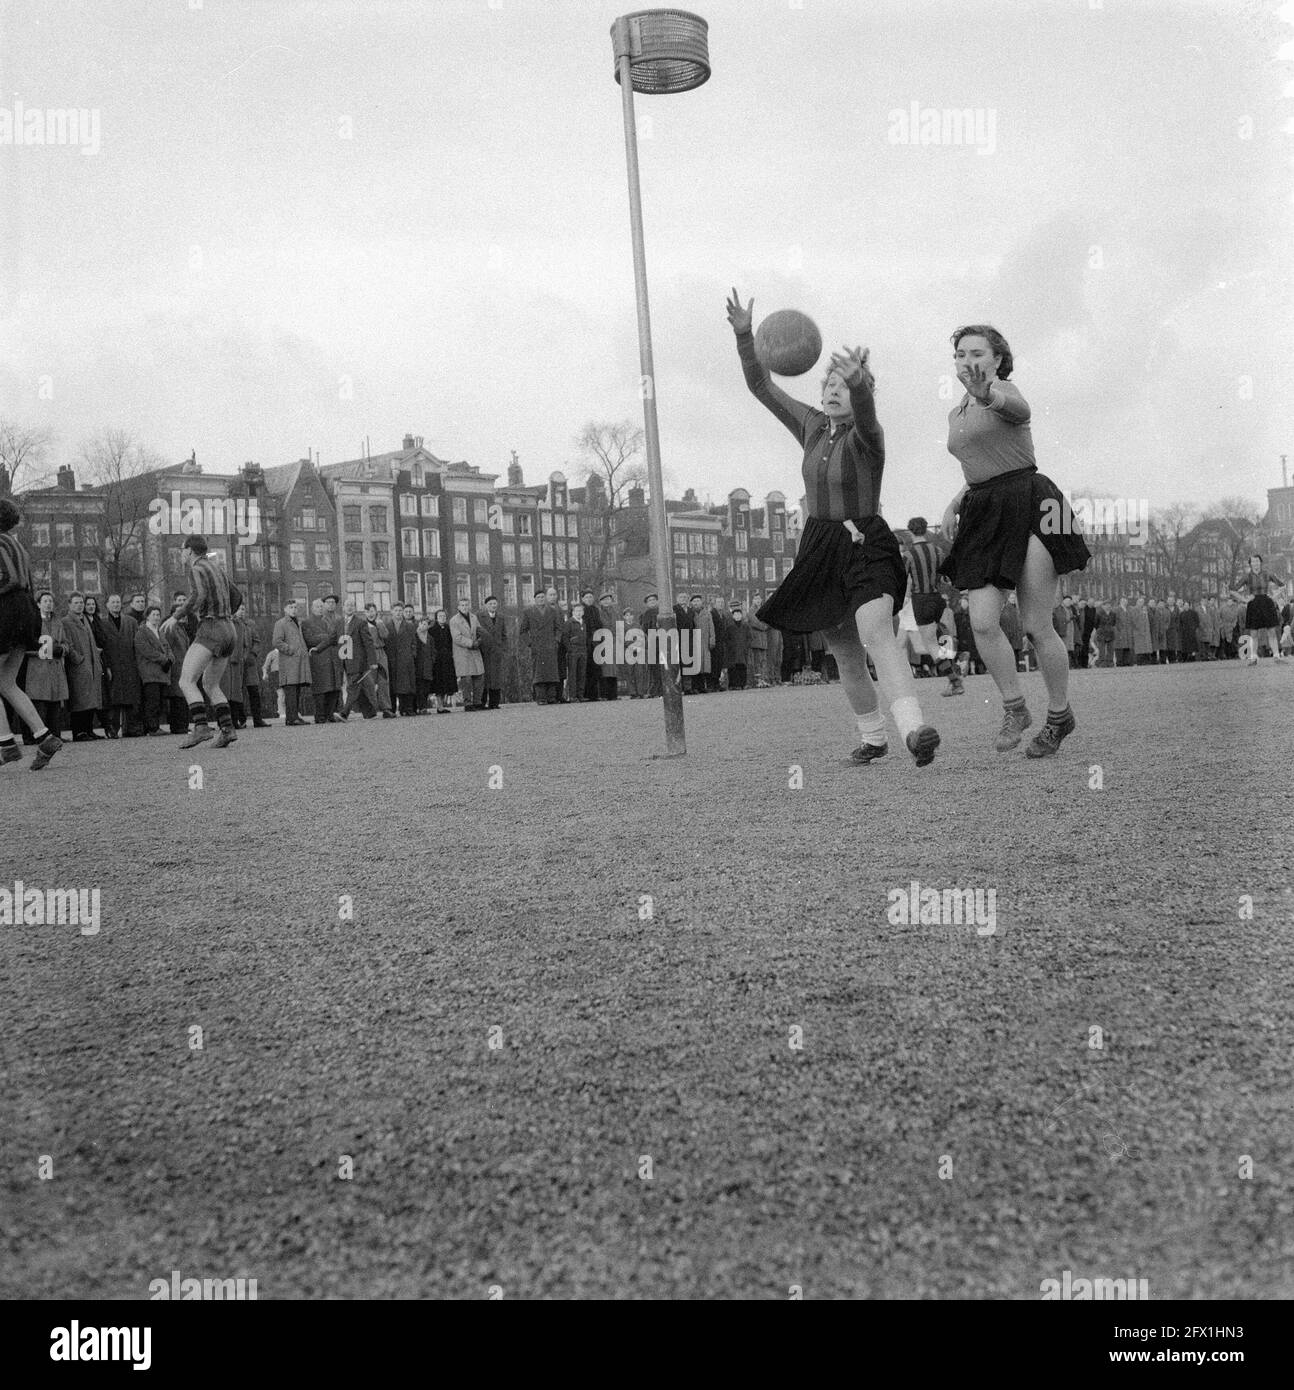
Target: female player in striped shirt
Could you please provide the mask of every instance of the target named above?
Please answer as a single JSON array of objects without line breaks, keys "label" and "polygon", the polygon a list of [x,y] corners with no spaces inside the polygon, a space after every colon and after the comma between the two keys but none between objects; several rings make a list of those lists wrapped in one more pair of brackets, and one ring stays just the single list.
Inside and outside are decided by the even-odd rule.
[{"label": "female player in striped shirt", "polygon": [[1048,721],[1025,750],[1033,758],[1053,755],[1076,724],[1068,702],[1068,655],[1052,621],[1060,574],[1083,570],[1091,557],[1068,503],[1054,483],[1037,469],[1029,426],[1030,407],[1009,377],[1014,361],[1005,338],[988,324],[961,327],[952,335],[956,372],[967,393],[949,416],[948,449],[961,463],[967,483],[945,510],[942,533],[956,536],[941,569],[958,589],[969,591],[969,612],[979,654],[998,687],[1004,702],[1004,721],[995,744],[999,752],[1016,748],[1032,721],[1021,690],[1014,653],[999,623],[1007,592],[1016,589],[1022,625],[1031,638],[1048,693]]},{"label": "female player in striped shirt", "polygon": [[803,450],[802,468],[808,516],[791,572],[756,614],[762,623],[792,633],[822,632],[839,668],[841,682],[856,717],[861,744],[850,757],[857,765],[872,761],[889,751],[884,716],[866,663],[869,651],[896,724],[918,767],[931,763],[940,740],[935,728],[924,723],[910,668],[895,638],[893,618],[902,605],[908,579],[897,540],[879,513],[885,442],[873,400],[873,379],[861,350],[835,354],[822,387],[822,410],[798,402],[772,383],[756,355],[751,327],[753,300],[743,308],[735,288],[726,306],[748,388],[795,437]]}]

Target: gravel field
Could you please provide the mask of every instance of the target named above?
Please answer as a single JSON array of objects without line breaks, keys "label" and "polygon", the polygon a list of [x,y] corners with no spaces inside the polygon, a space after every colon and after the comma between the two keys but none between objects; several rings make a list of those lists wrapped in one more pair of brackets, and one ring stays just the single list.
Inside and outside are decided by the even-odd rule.
[{"label": "gravel field", "polygon": [[[486,722],[463,716],[245,732],[231,749],[181,752],[173,739],[65,748],[45,774],[6,767],[0,885],[100,888],[102,930],[9,925],[0,936],[3,1297],[142,1298],[156,1277],[257,1278],[259,1298],[564,1297],[865,1297],[1036,1299],[1048,1277],[1145,1277],[1151,1298],[1294,1296],[1292,795],[1294,668],[1232,664],[1075,672],[1076,733],[1050,762],[992,751],[1001,710],[987,676],[954,701],[917,687],[945,742],[928,770],[900,751],[865,769],[845,765],[852,725],[839,686],[744,692],[686,700],[689,757],[664,761],[660,703],[507,708]],[[887,894],[911,883],[995,891],[996,927],[892,923]],[[1046,710],[1039,676],[1026,685],[1036,722]],[[206,786],[188,786],[195,755]]]}]

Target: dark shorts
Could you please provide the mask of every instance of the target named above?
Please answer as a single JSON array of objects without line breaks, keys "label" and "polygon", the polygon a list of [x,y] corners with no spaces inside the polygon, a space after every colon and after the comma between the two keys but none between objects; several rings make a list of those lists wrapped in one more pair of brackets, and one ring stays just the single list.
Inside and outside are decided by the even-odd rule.
[{"label": "dark shorts", "polygon": [[203,646],[216,658],[226,658],[232,654],[236,639],[236,632],[232,619],[207,617],[201,620],[192,644]]},{"label": "dark shorts", "polygon": [[0,656],[14,650],[33,651],[38,647],[41,635],[41,619],[39,609],[28,590],[15,590],[0,597]]},{"label": "dark shorts", "polygon": [[923,626],[937,623],[943,614],[946,604],[942,595],[938,593],[925,592],[913,594],[912,601],[915,620],[919,626]]},{"label": "dark shorts", "polygon": [[1058,575],[1084,570],[1092,556],[1064,496],[1052,481],[1034,468],[1027,468],[971,485],[962,501],[959,524],[951,550],[939,569],[959,590],[973,590],[991,585],[1008,591],[1016,588],[1023,572],[1030,536],[1037,536],[1048,551]]},{"label": "dark shorts", "polygon": [[1251,597],[1246,606],[1245,625],[1247,629],[1257,631],[1281,628],[1280,612],[1270,595],[1262,594]]},{"label": "dark shorts", "polygon": [[908,581],[899,545],[887,524],[879,517],[854,520],[864,539],[855,543],[843,522],[812,517],[807,519],[790,574],[756,613],[760,621],[786,632],[805,633],[830,630],[851,619],[860,605],[888,594],[896,614],[902,606]]}]

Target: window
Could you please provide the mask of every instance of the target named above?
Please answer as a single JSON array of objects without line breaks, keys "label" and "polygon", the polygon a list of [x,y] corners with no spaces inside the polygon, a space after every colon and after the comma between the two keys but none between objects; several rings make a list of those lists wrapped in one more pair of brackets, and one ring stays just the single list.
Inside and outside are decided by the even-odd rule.
[{"label": "window", "polygon": [[403,580],[404,602],[415,607],[419,606],[421,585],[419,575],[415,573],[406,573]]},{"label": "window", "polygon": [[478,564],[488,565],[490,561],[490,536],[488,531],[476,531],[475,536],[475,548],[476,560]]},{"label": "window", "polygon": [[685,583],[688,578],[688,562],[686,558],[676,558],[674,564],[674,573],[676,581]]},{"label": "window", "polygon": [[400,512],[401,516],[416,516],[418,509],[418,502],[416,496],[409,493],[401,494],[400,501]]},{"label": "window", "polygon": [[553,524],[555,536],[562,537],[566,536],[565,516],[560,513],[553,515]]},{"label": "window", "polygon": [[60,523],[55,523],[55,533],[56,545],[60,547],[72,548],[74,544],[74,531],[72,523]]},{"label": "window", "polygon": [[542,565],[545,572],[551,574],[554,568],[553,558],[554,550],[551,540],[542,542]]},{"label": "window", "polygon": [[506,566],[514,566],[516,562],[516,546],[515,542],[505,541],[501,543],[502,559],[502,563]]},{"label": "window", "polygon": [[374,541],[372,545],[373,563],[373,570],[385,570],[390,568],[390,543],[383,541]]},{"label": "window", "polygon": [[719,567],[717,558],[708,556],[704,558],[704,572],[707,580],[713,581],[718,579]]},{"label": "window", "polygon": [[694,581],[704,580],[704,568],[705,566],[704,557],[690,557],[689,564],[690,577]]},{"label": "window", "polygon": [[373,600],[379,611],[385,612],[391,610],[391,585],[389,581],[375,581],[373,585]]},{"label": "window", "polygon": [[523,535],[528,536],[533,534],[533,522],[530,513],[517,513],[515,516],[515,531],[517,535]]},{"label": "window", "polygon": [[423,466],[416,462],[411,465],[410,473],[412,486],[418,488],[422,488],[424,484],[424,471]]},{"label": "window", "polygon": [[293,529],[298,531],[303,529],[303,521],[302,516],[299,512],[293,519]]},{"label": "window", "polygon": [[60,560],[57,565],[57,574],[58,588],[62,591],[70,591],[76,588],[75,565],[72,560]]},{"label": "window", "polygon": [[458,574],[455,581],[456,587],[456,599],[459,601],[466,599],[470,602],[470,577],[465,574]]},{"label": "window", "polygon": [[521,601],[522,605],[528,605],[532,603],[534,599],[534,580],[532,575],[523,575],[521,578]]},{"label": "window", "polygon": [[468,519],[467,514],[467,499],[463,497],[454,497],[452,500],[452,519],[457,524],[466,524]]},{"label": "window", "polygon": [[276,574],[280,573],[281,568],[280,563],[280,555],[278,549],[274,548],[269,551],[269,568],[271,573]]},{"label": "window", "polygon": [[437,530],[426,528],[422,531],[423,543],[423,553],[425,558],[440,558],[440,535]]},{"label": "window", "polygon": [[482,498],[477,498],[473,500],[473,519],[476,524],[485,526],[488,522],[488,503],[486,499]]},{"label": "window", "polygon": [[388,530],[387,509],[383,506],[369,506],[369,529],[372,534],[385,534]]},{"label": "window", "polygon": [[290,568],[301,572],[307,568],[306,547],[304,541],[294,541],[290,545]]},{"label": "window", "polygon": [[362,507],[349,505],[343,507],[343,528],[345,533],[352,534],[358,534],[362,532]]},{"label": "window", "polygon": [[772,546],[774,553],[779,555],[784,552],[784,537],[783,533],[779,531],[774,531],[772,538]]},{"label": "window", "polygon": [[505,606],[512,607],[517,606],[517,581],[514,575],[509,574],[504,576],[503,583],[503,602]]},{"label": "window", "polygon": [[576,571],[579,567],[578,545],[574,543],[568,543],[568,568]]},{"label": "window", "polygon": [[437,573],[427,573],[424,577],[427,612],[434,617],[435,611],[443,606],[441,587],[441,576]]},{"label": "window", "polygon": [[745,557],[738,557],[736,561],[736,576],[739,582],[747,582],[749,577],[748,572],[748,563]]},{"label": "window", "polygon": [[[790,571],[794,561],[787,559],[782,561],[782,575],[784,579]],[[770,581],[776,577],[771,567],[775,567],[775,561],[769,560],[766,566],[766,575]]]},{"label": "window", "polygon": [[32,543],[33,547],[49,547],[50,527],[48,523],[36,523],[31,526]]},{"label": "window", "polygon": [[748,538],[745,532],[738,531],[735,536],[736,549],[739,553],[748,551]]},{"label": "window", "polygon": [[97,592],[100,584],[100,572],[98,559],[82,560],[80,568],[80,587],[87,592]]},{"label": "window", "polygon": [[717,534],[711,533],[703,536],[704,546],[704,553],[711,555],[718,555],[718,538]]},{"label": "window", "polygon": [[673,550],[675,554],[687,554],[687,537],[686,533],[679,531],[673,532]]},{"label": "window", "polygon": [[362,613],[366,601],[364,581],[347,581],[345,590],[346,598],[354,603],[357,611]]},{"label": "window", "polygon": [[422,510],[423,517],[439,517],[439,497],[436,495],[423,495],[421,504]]},{"label": "window", "polygon": [[572,538],[578,537],[578,524],[576,516],[571,515],[567,517],[567,534]]},{"label": "window", "polygon": [[541,533],[545,536],[551,536],[553,533],[553,521],[551,513],[543,510],[540,514]]},{"label": "window", "polygon": [[[300,605],[304,605],[308,606],[309,598],[309,592],[308,585],[304,583],[297,583],[293,585],[293,599]],[[299,609],[297,617],[300,619],[301,613]]]},{"label": "window", "polygon": [[519,560],[521,565],[528,567],[533,566],[534,560],[534,549],[533,544],[527,543],[519,544]]},{"label": "window", "polygon": [[250,571],[263,571],[265,566],[264,555],[260,548],[255,546],[246,548],[247,561]]},{"label": "window", "polygon": [[99,542],[97,525],[85,524],[83,523],[81,527],[81,542],[83,547],[97,547]]},{"label": "window", "polygon": [[346,570],[352,572],[364,569],[363,543],[359,541],[346,541],[344,546],[345,564]]},{"label": "window", "polygon": [[699,554],[703,552],[704,546],[704,537],[699,533],[691,531],[688,535],[688,551],[692,554]]},{"label": "window", "polygon": [[734,515],[734,526],[738,529],[747,529],[749,524],[749,511],[743,508],[737,510]]},{"label": "window", "polygon": [[469,534],[464,531],[455,531],[454,535],[455,545],[455,560],[461,563],[468,563],[470,559]]},{"label": "window", "polygon": [[401,552],[404,556],[412,558],[419,558],[418,533],[416,528],[406,528],[401,529]]},{"label": "window", "polygon": [[318,570],[332,570],[332,555],[331,544],[327,542],[316,542],[314,549],[314,567]]},{"label": "window", "polygon": [[310,507],[303,507],[299,515],[300,527],[305,530],[312,531],[316,529],[316,512],[314,508]]}]

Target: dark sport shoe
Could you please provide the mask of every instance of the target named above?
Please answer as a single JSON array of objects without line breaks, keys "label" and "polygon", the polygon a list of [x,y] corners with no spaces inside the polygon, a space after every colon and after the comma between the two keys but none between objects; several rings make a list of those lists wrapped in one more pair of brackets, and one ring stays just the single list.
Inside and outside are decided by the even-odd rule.
[{"label": "dark sport shoe", "polygon": [[888,743],[878,745],[864,744],[850,754],[849,760],[852,765],[859,765],[869,763],[884,756],[888,753]]},{"label": "dark sport shoe", "polygon": [[1061,723],[1055,724],[1049,720],[1035,737],[1031,741],[1026,750],[1027,757],[1040,758],[1055,754],[1064,738],[1074,731],[1077,725],[1071,711]]},{"label": "dark sport shoe", "polygon": [[1032,718],[1027,708],[1016,710],[1006,710],[1002,727],[995,741],[996,751],[1009,751],[1017,747],[1022,740],[1024,731],[1032,725]]},{"label": "dark sport shoe", "polygon": [[237,737],[236,733],[231,729],[221,728],[217,733],[213,741],[213,747],[218,748],[224,748],[236,741]]},{"label": "dark sport shoe", "polygon": [[0,765],[21,761],[23,760],[23,754],[21,748],[14,744],[0,749]]},{"label": "dark sport shoe", "polygon": [[949,680],[948,686],[941,692],[941,696],[946,697],[964,695],[966,692],[961,678],[957,676],[951,676]]},{"label": "dark sport shoe", "polygon": [[213,738],[213,732],[208,724],[197,724],[188,735],[179,745],[181,749],[188,749]]},{"label": "dark sport shoe", "polygon": [[937,748],[940,743],[940,736],[932,726],[924,725],[908,735],[905,741],[907,747],[914,757],[917,767],[923,767],[932,762]]},{"label": "dark sport shoe", "polygon": [[55,754],[61,750],[64,745],[62,740],[56,734],[50,733],[37,745],[37,752],[32,765],[32,771],[38,771],[46,767]]}]

